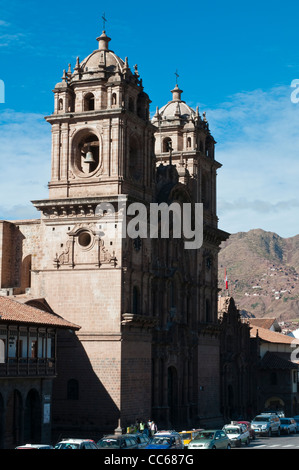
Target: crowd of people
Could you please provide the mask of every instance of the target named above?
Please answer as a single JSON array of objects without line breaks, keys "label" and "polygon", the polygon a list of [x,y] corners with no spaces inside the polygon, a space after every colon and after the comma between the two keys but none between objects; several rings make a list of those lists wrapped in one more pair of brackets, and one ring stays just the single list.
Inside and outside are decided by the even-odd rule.
[{"label": "crowd of people", "polygon": [[156,423],[152,420],[150,419],[147,421],[137,419],[134,425],[127,427],[127,433],[142,433],[150,437],[154,435],[157,431],[157,427]]}]

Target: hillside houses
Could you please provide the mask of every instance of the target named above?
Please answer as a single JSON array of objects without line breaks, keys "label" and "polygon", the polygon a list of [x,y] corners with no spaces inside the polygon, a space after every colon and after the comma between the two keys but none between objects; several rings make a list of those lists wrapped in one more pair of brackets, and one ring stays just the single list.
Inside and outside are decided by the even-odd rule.
[{"label": "hillside houses", "polygon": [[229,239],[221,245],[219,260],[219,288],[223,290],[223,273],[225,268],[227,274],[229,290],[229,295],[233,296],[239,307],[255,317],[274,316],[280,321],[288,321],[299,318],[299,278],[298,237],[292,237],[288,239],[284,239],[271,232],[256,229],[231,235]]}]

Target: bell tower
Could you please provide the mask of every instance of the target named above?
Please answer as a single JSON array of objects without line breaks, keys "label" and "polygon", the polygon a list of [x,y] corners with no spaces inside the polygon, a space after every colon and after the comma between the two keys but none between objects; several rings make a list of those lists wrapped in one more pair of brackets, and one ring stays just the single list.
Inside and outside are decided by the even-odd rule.
[{"label": "bell tower", "polygon": [[134,197],[150,200],[152,191],[154,159],[153,137],[154,129],[149,118],[149,109],[150,101],[148,95],[144,92],[142,82],[136,65],[133,72],[129,69],[127,57],[124,61],[108,48],[110,39],[104,31],[97,39],[99,47],[81,62],[77,59],[73,72],[70,65],[67,71],[63,71],[62,81],[55,86],[54,93],[55,102],[53,114],[45,118],[52,125],[52,171],[49,186],[49,195],[51,199],[64,198],[93,197],[123,194],[130,194]]},{"label": "bell tower", "polygon": [[[121,236],[122,213],[125,203],[140,201],[146,205],[152,201],[155,188],[154,126],[149,117],[150,100],[144,90],[137,66],[131,71],[126,57],[124,61],[109,48],[110,39],[104,31],[97,39],[99,47],[81,62],[78,57],[73,72],[70,65],[63,73],[62,80],[54,87],[54,112],[45,119],[52,125],[52,163],[48,199],[32,201],[41,214],[41,234],[32,272],[32,295],[38,298],[45,297],[53,311],[81,327],[73,347],[69,347],[69,339],[60,340],[59,348],[64,369],[56,383],[56,408],[52,411],[59,426],[74,413],[72,401],[67,401],[65,389],[67,383],[74,383],[81,387],[77,415],[83,414],[77,421],[82,427],[87,415],[94,426],[117,426],[118,420],[131,419],[133,409],[140,416],[150,416],[150,393],[151,363],[150,322],[139,321],[132,313],[137,302],[132,306],[133,276],[141,280],[140,266],[148,266],[150,249],[145,242],[141,248],[134,245],[134,240]],[[114,218],[109,219],[110,214],[98,213],[97,208],[102,202],[115,209]],[[132,386],[142,374],[144,382],[139,379],[139,390],[132,395]],[[132,251],[136,259],[131,266]],[[119,210],[119,199],[124,203]],[[136,340],[139,345],[136,357]],[[149,390],[145,399],[145,389]]]},{"label": "bell tower", "polygon": [[215,228],[217,228],[218,220],[216,213],[216,172],[222,165],[215,160],[215,141],[210,131],[208,122],[204,112],[201,117],[197,106],[196,110],[192,109],[181,97],[183,90],[182,91],[177,84],[171,91],[172,95],[172,100],[158,110],[158,107],[152,121],[157,127],[155,148],[156,160],[157,165],[169,163],[176,166],[179,178],[179,182],[185,185],[192,195],[192,199],[196,202],[203,203],[205,222]]}]

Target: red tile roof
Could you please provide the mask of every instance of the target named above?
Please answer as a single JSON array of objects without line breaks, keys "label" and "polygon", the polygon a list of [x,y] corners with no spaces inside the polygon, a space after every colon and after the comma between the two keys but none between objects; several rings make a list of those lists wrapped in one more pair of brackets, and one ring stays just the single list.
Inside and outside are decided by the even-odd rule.
[{"label": "red tile roof", "polygon": [[17,301],[6,296],[0,296],[0,325],[4,323],[32,324],[44,326],[49,326],[59,328],[66,328],[78,330],[82,327],[69,322],[56,314],[47,312],[40,309]]},{"label": "red tile roof", "polygon": [[280,333],[264,328],[255,326],[251,324],[250,336],[255,338],[257,334],[258,335],[260,339],[266,342],[284,344],[299,344],[299,339]]},{"label": "red tile roof", "polygon": [[270,329],[272,326],[276,321],[276,319],[274,318],[250,318],[249,320],[250,324],[254,325],[258,327],[261,327]]}]

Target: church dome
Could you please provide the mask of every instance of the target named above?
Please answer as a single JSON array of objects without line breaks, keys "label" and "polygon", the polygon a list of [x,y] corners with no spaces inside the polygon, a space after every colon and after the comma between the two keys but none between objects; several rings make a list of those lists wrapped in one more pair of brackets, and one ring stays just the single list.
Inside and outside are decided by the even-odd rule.
[{"label": "church dome", "polygon": [[[96,50],[89,55],[81,64],[83,71],[87,71],[98,70],[102,60],[102,53],[100,50]],[[105,54],[105,67],[111,69],[111,71],[116,70],[122,71],[124,65],[124,61],[111,51],[107,51]]]},{"label": "church dome", "polygon": [[[124,61],[112,51],[109,48],[109,43],[111,39],[107,36],[104,30],[101,35],[97,38],[98,44],[98,48],[88,55],[84,60],[80,61],[78,57],[73,74],[68,74],[69,83],[83,80],[92,80],[96,79],[112,81],[115,79],[120,81],[123,76],[124,77],[137,84],[139,83],[139,74],[136,66],[134,66],[135,70],[134,73],[129,69],[127,56]],[[61,88],[61,83],[57,85]]]},{"label": "church dome", "polygon": [[99,44],[98,49],[94,51],[86,58],[82,61],[80,65],[83,72],[88,72],[97,71],[103,66],[113,72],[119,71],[122,72],[125,65],[125,62],[113,52],[114,51],[109,50],[108,44],[111,40],[106,34],[104,30],[102,34],[97,40]]},{"label": "church dome", "polygon": [[[173,96],[172,100],[158,110],[157,111],[161,120],[171,120],[179,118],[185,120],[189,120],[190,117],[194,117],[197,113],[181,99],[181,94],[183,91],[179,89],[177,83],[175,87],[171,92]],[[157,118],[157,112],[153,119],[155,122]]]}]

